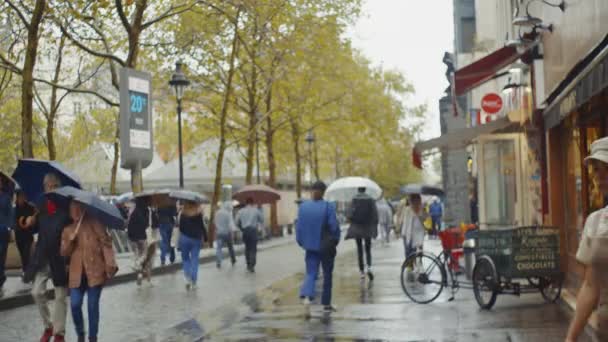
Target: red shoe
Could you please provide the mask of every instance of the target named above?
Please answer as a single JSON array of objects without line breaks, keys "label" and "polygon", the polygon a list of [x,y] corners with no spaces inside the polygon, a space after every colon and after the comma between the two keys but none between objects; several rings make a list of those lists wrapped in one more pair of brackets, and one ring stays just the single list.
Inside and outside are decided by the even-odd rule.
[{"label": "red shoe", "polygon": [[53,341],[54,342],[65,342],[65,340],[64,335],[55,335]]},{"label": "red shoe", "polygon": [[40,342],[49,342],[51,338],[53,335],[53,329],[51,328],[46,328],[40,340]]}]

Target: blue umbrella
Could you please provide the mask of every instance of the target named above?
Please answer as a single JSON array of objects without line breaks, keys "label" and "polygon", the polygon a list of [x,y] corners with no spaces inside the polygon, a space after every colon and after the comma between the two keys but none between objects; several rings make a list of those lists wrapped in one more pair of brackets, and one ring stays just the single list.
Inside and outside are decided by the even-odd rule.
[{"label": "blue umbrella", "polygon": [[81,190],[70,186],[64,186],[53,191],[47,194],[50,199],[57,202],[64,203],[74,200],[82,204],[85,208],[87,213],[100,221],[104,225],[113,229],[124,229],[124,221],[119,210],[113,205],[105,201],[96,195],[90,192]]},{"label": "blue umbrella", "polygon": [[56,161],[52,161],[32,159],[19,159],[17,168],[16,168],[12,176],[15,181],[20,185],[20,187],[25,193],[30,201],[35,201],[39,200],[44,192],[43,181],[45,175],[49,173],[55,173],[59,178],[63,186],[70,186],[81,189],[79,178],[74,174]]}]

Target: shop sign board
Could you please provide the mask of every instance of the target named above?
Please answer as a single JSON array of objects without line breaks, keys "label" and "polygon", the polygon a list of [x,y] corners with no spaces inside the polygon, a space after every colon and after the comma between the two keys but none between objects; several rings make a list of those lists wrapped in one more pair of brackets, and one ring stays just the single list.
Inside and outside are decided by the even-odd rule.
[{"label": "shop sign board", "polygon": [[485,95],[484,95],[481,101],[481,106],[485,113],[490,114],[495,114],[501,111],[503,104],[502,98],[497,94],[495,93],[489,93]]}]

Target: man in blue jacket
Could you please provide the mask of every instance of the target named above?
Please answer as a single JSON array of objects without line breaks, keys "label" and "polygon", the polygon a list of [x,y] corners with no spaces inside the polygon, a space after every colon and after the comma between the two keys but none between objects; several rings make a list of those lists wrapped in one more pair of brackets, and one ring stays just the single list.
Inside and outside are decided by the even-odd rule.
[{"label": "man in blue jacket", "polygon": [[296,238],[298,243],[305,251],[306,275],[300,291],[300,297],[308,310],[311,303],[315,296],[315,285],[318,275],[320,264],[323,269],[323,290],[321,303],[324,307],[324,312],[330,312],[336,310],[331,305],[332,277],[336,252],[335,245],[331,248],[322,250],[322,229],[327,229],[336,245],[340,239],[340,228],[337,221],[335,206],[331,203],[324,201],[323,196],[327,186],[322,182],[319,181],[312,185],[312,200],[302,202],[299,207],[296,229]]}]

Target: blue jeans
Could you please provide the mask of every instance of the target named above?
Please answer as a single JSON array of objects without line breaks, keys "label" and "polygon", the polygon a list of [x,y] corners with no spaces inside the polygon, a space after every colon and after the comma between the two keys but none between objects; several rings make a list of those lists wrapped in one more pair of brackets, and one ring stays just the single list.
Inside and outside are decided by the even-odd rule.
[{"label": "blue jeans", "polygon": [[193,284],[196,284],[199,265],[199,257],[202,243],[201,240],[188,237],[181,233],[180,235],[179,245],[182,257],[183,267],[185,277],[191,280]]},{"label": "blue jeans", "polygon": [[167,255],[169,255],[169,259],[172,264],[175,260],[175,252],[174,248],[170,245],[171,241],[172,232],[174,228],[172,224],[164,223],[159,225],[159,229],[161,238],[160,244],[161,254],[160,252],[161,264],[163,265],[165,264]]},{"label": "blue jeans", "polygon": [[216,236],[216,260],[218,265],[222,265],[221,264],[223,257],[222,249],[225,243],[227,245],[231,259],[231,262],[234,264],[236,261],[235,256],[232,239],[230,235],[220,234]]},{"label": "blue jeans", "polygon": [[322,255],[321,253],[313,251],[306,251],[305,259],[306,267],[306,275],[300,291],[300,297],[302,298],[307,297],[311,299],[315,297],[315,291],[316,281],[318,277],[319,269],[319,265],[321,264],[323,271],[323,290],[321,303],[324,305],[331,305],[332,289],[332,280],[335,256],[329,255]]},{"label": "blue jeans", "polygon": [[87,298],[89,325],[89,337],[97,337],[99,326],[99,303],[102,290],[102,286],[89,287],[87,281],[86,277],[83,276],[80,288],[70,288],[70,299],[72,316],[76,332],[78,336],[85,336],[85,325],[82,310],[82,306],[85,293],[87,294]]}]

